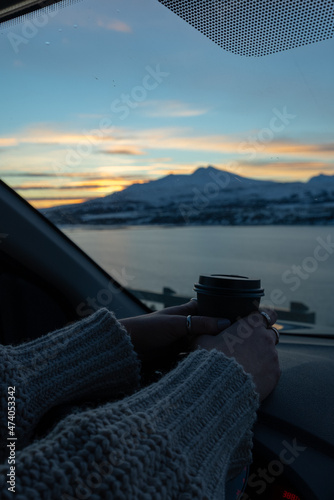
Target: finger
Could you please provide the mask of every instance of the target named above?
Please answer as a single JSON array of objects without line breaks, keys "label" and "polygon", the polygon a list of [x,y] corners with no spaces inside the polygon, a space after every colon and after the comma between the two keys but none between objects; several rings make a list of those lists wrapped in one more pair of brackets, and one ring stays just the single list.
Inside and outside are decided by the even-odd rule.
[{"label": "finger", "polygon": [[228,319],[224,318],[218,318],[203,316],[191,316],[191,330],[190,335],[193,337],[201,335],[216,335],[223,331],[231,325],[231,323]]},{"label": "finger", "polygon": [[269,326],[268,332],[270,332],[272,337],[274,341],[274,345],[276,346],[279,342],[280,335],[278,329],[274,328],[276,327],[271,326],[270,328]]},{"label": "finger", "polygon": [[[275,311],[270,309],[262,309],[262,311],[257,311],[259,310],[254,311],[247,316],[240,319],[235,324],[241,329],[249,330],[250,328],[254,330],[260,327],[263,327],[267,329],[274,324],[277,318],[277,315]],[[260,313],[263,311],[264,314]]]},{"label": "finger", "polygon": [[196,315],[198,310],[197,300],[190,300],[190,301],[186,303],[179,306],[174,306],[166,308],[161,311],[159,311],[155,314],[174,315],[186,316],[191,315]]},{"label": "finger", "polygon": [[187,326],[187,317],[179,315],[176,316],[170,316],[168,321],[169,327],[164,334],[167,341],[167,344],[176,340],[184,338],[194,338],[200,335],[216,335],[231,325],[230,321],[224,318],[217,318],[201,316],[191,316],[189,329]]},{"label": "finger", "polygon": [[[262,317],[262,319],[266,327],[275,323],[277,319],[277,314],[275,310],[267,308],[261,308],[260,312],[259,313]],[[263,315],[262,316],[261,311],[265,313],[265,315]]]}]

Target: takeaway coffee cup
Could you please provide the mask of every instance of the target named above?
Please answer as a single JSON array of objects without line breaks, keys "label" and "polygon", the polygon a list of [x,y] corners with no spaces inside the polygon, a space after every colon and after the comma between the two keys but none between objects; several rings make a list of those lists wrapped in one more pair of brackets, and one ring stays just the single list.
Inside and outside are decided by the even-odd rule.
[{"label": "takeaway coffee cup", "polygon": [[261,286],[261,281],[258,279],[251,279],[244,276],[212,274],[214,275],[200,275],[198,282],[194,284],[194,289],[197,293],[198,308],[201,315],[228,318],[233,324],[238,318],[246,316],[255,311],[258,310],[261,298],[264,294],[264,290]]}]

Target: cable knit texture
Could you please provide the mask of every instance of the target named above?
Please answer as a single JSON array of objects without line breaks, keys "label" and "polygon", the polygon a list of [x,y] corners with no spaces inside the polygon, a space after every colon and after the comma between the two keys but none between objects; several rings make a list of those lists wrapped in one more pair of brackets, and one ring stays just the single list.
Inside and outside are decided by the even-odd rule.
[{"label": "cable knit texture", "polygon": [[[19,347],[1,347],[0,352],[4,369],[1,379],[1,425],[5,442],[7,434],[7,385],[16,386],[16,416],[15,499],[22,500],[52,499],[56,500],[145,499],[188,500],[192,499],[223,500],[226,480],[234,475],[251,460],[252,428],[258,406],[258,396],[251,378],[234,359],[228,358],[218,351],[197,350],[184,359],[177,367],[159,381],[138,391],[139,373],[139,362],[126,331],[107,310],[100,310],[89,318]],[[130,394],[119,401],[107,403],[92,409],[77,411],[63,419],[43,439],[32,441],[33,430],[41,416],[55,404],[106,391],[112,399],[120,393]],[[13,498],[13,493],[8,490],[8,449],[3,445],[0,469],[0,492],[3,499]]]},{"label": "cable knit texture", "polygon": [[[91,397],[96,398],[107,395],[111,398],[131,392],[139,385],[139,362],[135,353],[129,335],[108,309],[102,309],[91,316],[33,341],[14,347],[8,346],[0,348],[1,364],[1,383],[5,389],[1,391],[1,410],[0,421],[2,430],[7,427],[7,406],[7,386],[16,386],[16,427],[17,449],[26,446],[30,441],[36,425],[47,410],[59,404]],[[0,458],[4,451],[4,435],[2,434]]]}]

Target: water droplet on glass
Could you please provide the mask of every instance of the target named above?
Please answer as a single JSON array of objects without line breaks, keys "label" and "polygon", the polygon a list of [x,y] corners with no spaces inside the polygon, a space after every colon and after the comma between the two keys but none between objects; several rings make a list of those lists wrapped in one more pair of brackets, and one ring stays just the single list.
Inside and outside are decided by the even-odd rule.
[{"label": "water droplet on glass", "polygon": [[74,24],[73,27],[76,28],[79,26],[76,24]]},{"label": "water droplet on glass", "polygon": [[60,29],[58,29],[59,32],[63,32],[62,31],[61,27]]},{"label": "water droplet on glass", "polygon": [[50,42],[46,41],[48,42],[45,42],[46,45],[50,45]]}]

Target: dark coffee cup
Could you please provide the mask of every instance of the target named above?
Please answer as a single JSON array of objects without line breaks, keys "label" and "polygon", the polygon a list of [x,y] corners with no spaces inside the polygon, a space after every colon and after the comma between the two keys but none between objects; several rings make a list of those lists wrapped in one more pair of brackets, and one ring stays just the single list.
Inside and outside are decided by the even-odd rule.
[{"label": "dark coffee cup", "polygon": [[264,294],[264,290],[261,286],[261,281],[258,279],[252,279],[242,276],[213,274],[215,275],[200,275],[198,283],[195,283],[194,289],[197,293],[198,308],[201,315],[227,318],[233,323],[238,319],[246,316],[257,310],[258,310],[261,298]]}]

